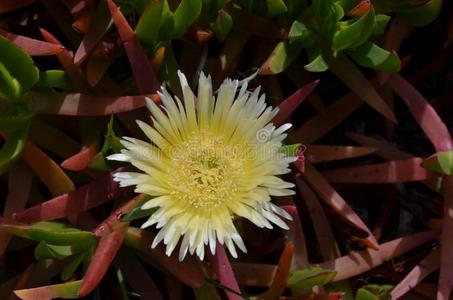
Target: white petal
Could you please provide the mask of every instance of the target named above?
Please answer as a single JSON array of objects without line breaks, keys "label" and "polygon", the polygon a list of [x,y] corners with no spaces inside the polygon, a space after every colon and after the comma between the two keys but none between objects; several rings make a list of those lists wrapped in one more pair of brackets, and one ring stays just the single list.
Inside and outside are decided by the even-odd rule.
[{"label": "white petal", "polygon": [[179,257],[179,261],[182,261],[185,257],[187,253],[189,245],[188,246],[189,240],[189,236],[187,233],[184,237],[180,246]]},{"label": "white petal", "polygon": [[124,153],[115,153],[117,154],[113,154],[106,157],[109,160],[121,161],[125,162],[129,161],[130,158],[131,157]]}]

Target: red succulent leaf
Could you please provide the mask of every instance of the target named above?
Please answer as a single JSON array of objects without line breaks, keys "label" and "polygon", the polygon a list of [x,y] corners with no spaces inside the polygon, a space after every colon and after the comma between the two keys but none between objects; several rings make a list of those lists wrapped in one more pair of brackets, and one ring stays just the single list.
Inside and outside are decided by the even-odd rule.
[{"label": "red succulent leaf", "polygon": [[368,237],[360,240],[369,247],[377,250],[379,247],[378,243],[369,229],[356,213],[323,177],[313,166],[308,166],[303,174],[303,176],[324,202],[328,205],[338,214],[344,219],[361,231],[364,231],[368,233]]},{"label": "red succulent leaf", "polygon": [[334,170],[326,171],[322,173],[326,180],[330,182],[368,183],[394,183],[425,180],[429,178],[437,177],[438,175],[420,166],[424,159],[415,157],[405,160],[399,160],[376,164],[352,167]]},{"label": "red succulent leaf", "polygon": [[278,268],[272,283],[268,290],[262,294],[258,296],[259,299],[268,300],[276,299],[282,295],[286,288],[286,283],[288,279],[289,274],[294,251],[294,247],[291,243],[287,243],[280,257],[278,264]]},{"label": "red succulent leaf", "polygon": [[137,86],[140,93],[149,93],[147,94],[155,93],[159,88],[159,82],[153,70],[149,59],[134,32],[121,12],[112,0],[108,0],[107,2],[114,22],[119,34],[130,63]]},{"label": "red succulent leaf", "polygon": [[102,279],[113,261],[118,251],[122,244],[127,228],[127,224],[123,224],[123,226],[117,228],[112,232],[102,237],[101,237],[95,253],[90,263],[82,281],[79,292],[79,296],[84,296],[92,292]]},{"label": "red succulent leaf", "polygon": [[68,158],[61,163],[62,167],[68,170],[75,171],[81,171],[87,168],[94,157],[98,152],[99,145],[99,141],[96,140],[91,142],[84,146],[82,148],[79,152]]},{"label": "red succulent leaf", "polygon": [[318,266],[325,269],[335,270],[337,274],[334,281],[339,281],[359,275],[386,262],[393,258],[397,257],[426,243],[433,240],[437,237],[438,233],[437,231],[426,231],[403,237],[381,244],[379,250],[370,249],[354,252],[334,260],[322,263]]},{"label": "red succulent leaf", "polygon": [[371,154],[375,152],[377,148],[369,147],[343,146],[312,145],[308,145],[304,153],[307,162],[312,163],[317,163],[330,161],[337,160],[347,159]]},{"label": "red succulent leaf", "polygon": [[231,264],[235,275],[239,284],[243,285],[248,286],[269,287],[273,280],[277,271],[277,266],[268,264],[258,263],[251,263],[235,262]]},{"label": "red succulent leaf", "polygon": [[316,87],[320,80],[315,80],[305,85],[299,89],[286,99],[279,105],[279,110],[278,114],[274,117],[273,122],[277,127],[285,123],[291,115],[297,108],[307,97]]},{"label": "red succulent leaf", "polygon": [[351,139],[357,143],[365,146],[372,147],[376,148],[376,155],[377,155],[387,160],[403,160],[413,158],[413,155],[398,149],[393,145],[391,143],[384,140],[379,140],[357,133],[349,132],[345,134]]},{"label": "red succulent leaf", "polygon": [[282,208],[290,214],[293,219],[292,221],[288,222],[289,229],[286,233],[286,238],[290,243],[294,245],[294,256],[292,264],[294,268],[299,269],[305,268],[309,265],[307,247],[304,232],[302,226],[300,217],[296,206],[292,205],[282,206]]},{"label": "red succulent leaf", "polygon": [[304,123],[290,136],[293,142],[298,142],[302,141],[307,144],[311,144],[321,138],[355,111],[363,104],[363,101],[357,96],[354,93],[350,92],[326,108],[322,114],[318,114],[313,117]]},{"label": "red succulent leaf", "polygon": [[[83,73],[73,62],[73,55],[65,49],[56,55],[62,66],[74,85],[78,91],[87,92],[90,88]],[[58,45],[62,45],[52,34],[45,30],[41,28],[40,30],[45,40],[51,43]]]},{"label": "red succulent leaf", "polygon": [[326,60],[329,66],[329,70],[331,71],[353,91],[358,96],[382,115],[395,123],[397,122],[396,118],[392,110],[377,92],[373,86],[357,67],[354,63],[352,63],[346,55],[340,52],[335,59],[329,55],[325,55],[323,56]]},{"label": "red succulent leaf", "polygon": [[181,263],[178,259],[177,255],[167,256],[165,253],[165,247],[162,243],[153,248],[150,246],[155,236],[151,231],[142,230],[133,227],[129,227],[125,239],[125,245],[139,250],[150,257],[154,261],[170,274],[183,283],[191,287],[201,287],[204,283],[204,272],[200,263],[194,256],[187,256]]},{"label": "red succulent leaf", "polygon": [[63,46],[34,39],[25,36],[19,35],[14,34],[0,29],[0,34],[8,39],[31,56],[45,56],[57,54],[64,50]]},{"label": "red succulent leaf", "polygon": [[51,152],[57,155],[62,158],[66,158],[75,154],[79,150],[80,146],[74,139],[61,130],[57,128],[51,126],[44,122],[34,119],[30,128],[29,135],[29,139],[38,146]]},{"label": "red succulent leaf", "polygon": [[[112,178],[112,174],[100,176],[101,177],[75,190],[56,197],[52,199],[31,207],[23,211],[15,213],[12,216],[13,220],[27,223],[31,223],[48,220],[53,220],[66,217],[67,215],[89,210],[102,204],[110,201],[118,197],[128,195],[132,189],[120,188],[116,182]],[[112,173],[124,171],[120,168]]]},{"label": "red succulent leaf", "polygon": [[124,261],[124,265],[123,269],[126,270],[125,275],[125,280],[132,289],[138,293],[141,297],[143,299],[164,300],[159,288],[153,279],[148,272],[137,258],[133,257],[127,257],[127,261]]},{"label": "red succulent leaf", "polygon": [[320,249],[320,253],[325,260],[333,259],[339,256],[340,252],[334,236],[328,219],[318,198],[313,191],[304,180],[299,177],[294,178],[297,187],[302,197],[310,215],[310,216]]},{"label": "red succulent leaf", "polygon": [[128,213],[137,206],[138,203],[145,197],[141,194],[128,201],[119,208],[117,209],[106,219],[93,230],[93,235],[101,237],[111,233],[117,229],[117,228],[122,226],[126,222],[121,222],[122,216]]},{"label": "red succulent leaf", "polygon": [[78,298],[78,290],[80,285],[80,281],[71,281],[65,283],[45,286],[27,289],[13,291],[17,294],[15,295],[24,300],[49,299],[62,298],[71,299]]},{"label": "red succulent leaf", "polygon": [[450,235],[453,231],[453,176],[443,176],[444,200],[444,214],[442,224],[441,247],[441,252],[440,271],[437,295],[437,300],[448,300],[452,289],[453,289],[453,280],[452,282],[453,274],[453,240]]},{"label": "red succulent leaf", "polygon": [[73,183],[66,173],[46,154],[35,145],[28,141],[22,153],[22,157],[38,176],[39,179],[46,185],[53,197],[72,191],[76,188]]},{"label": "red succulent leaf", "polygon": [[74,62],[76,65],[80,65],[103,37],[106,34],[112,23],[112,19],[108,11],[107,3],[104,1],[100,1],[97,8],[93,20],[92,18],[91,26],[89,26],[74,56]]},{"label": "red succulent leaf", "polygon": [[[232,269],[224,248],[219,242],[217,242],[215,255],[208,254],[209,264],[210,262],[210,268],[213,272],[213,276],[224,286],[229,288],[230,290],[224,290],[229,300],[239,300],[243,298],[239,295],[241,294],[240,289]],[[236,293],[229,291],[232,290],[236,292]]]},{"label": "red succulent leaf", "polygon": [[[38,99],[34,103],[34,111],[39,114],[53,114],[75,116],[94,116],[107,115],[134,110],[146,106],[145,95],[112,97],[108,96],[99,96],[75,93],[76,94],[60,93],[54,93],[50,95],[42,92],[34,92],[31,94],[34,99]],[[44,101],[44,99],[48,99],[48,101]]]},{"label": "red succulent leaf", "polygon": [[405,100],[412,114],[417,122],[423,130],[437,151],[442,151],[453,150],[453,140],[448,129],[437,113],[431,105],[409,82],[399,75],[393,75],[391,79],[388,83],[400,97]]},{"label": "red succulent leaf", "polygon": [[400,298],[420,283],[422,280],[435,271],[439,269],[440,265],[440,247],[430,253],[411,270],[397,286],[393,289],[391,293],[392,299],[396,300]]}]

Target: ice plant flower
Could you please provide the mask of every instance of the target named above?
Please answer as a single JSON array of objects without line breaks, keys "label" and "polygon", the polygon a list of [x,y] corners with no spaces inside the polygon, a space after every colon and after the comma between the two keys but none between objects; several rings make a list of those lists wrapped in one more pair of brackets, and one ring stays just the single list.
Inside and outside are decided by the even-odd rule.
[{"label": "ice plant flower", "polygon": [[163,105],[159,106],[150,100],[146,102],[152,115],[153,127],[137,120],[139,126],[151,141],[147,142],[129,137],[123,137],[122,142],[125,148],[121,152],[107,157],[112,160],[129,162],[144,173],[124,172],[116,173],[114,179],[122,186],[136,186],[135,191],[155,197],[143,204],[142,209],[158,208],[142,226],[143,228],[156,224],[159,231],[151,246],[155,248],[162,240],[166,246],[166,254],[170,255],[182,237],[178,259],[183,260],[187,253],[195,253],[203,260],[207,244],[214,255],[217,242],[226,246],[233,257],[237,257],[236,246],[246,253],[246,248],[233,222],[236,217],[244,217],[259,227],[272,228],[271,223],[285,229],[289,228],[281,218],[292,219],[288,213],[271,202],[271,196],[291,195],[293,184],[284,181],[277,176],[290,172],[289,164],[297,159],[280,151],[282,143],[291,124],[286,124],[276,128],[271,122],[279,110],[266,105],[264,95],[259,95],[259,88],[251,92],[247,91],[247,81],[225,79],[214,97],[210,77],[200,75],[197,97],[191,90],[184,75],[178,71],[183,94],[183,101],[173,97],[163,88],[159,95]]}]

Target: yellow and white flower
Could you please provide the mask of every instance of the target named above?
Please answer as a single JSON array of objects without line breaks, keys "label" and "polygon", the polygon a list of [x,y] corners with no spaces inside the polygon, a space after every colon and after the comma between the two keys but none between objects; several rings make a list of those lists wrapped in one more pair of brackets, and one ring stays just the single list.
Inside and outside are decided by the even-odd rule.
[{"label": "yellow and white flower", "polygon": [[191,90],[184,75],[178,71],[183,94],[183,101],[173,97],[163,88],[159,94],[163,107],[148,99],[147,105],[152,115],[153,127],[141,121],[136,121],[151,142],[147,142],[129,137],[123,137],[122,142],[125,148],[120,153],[109,156],[111,160],[129,162],[144,173],[130,172],[117,173],[114,178],[122,186],[136,186],[135,192],[147,194],[154,197],[143,205],[142,209],[158,208],[141,227],[145,228],[155,224],[159,231],[152,244],[153,248],[162,241],[166,246],[166,254],[170,255],[182,237],[178,259],[183,259],[188,252],[197,254],[203,260],[205,244],[210,250],[214,255],[217,241],[226,246],[233,257],[237,257],[235,245],[245,253],[246,248],[233,223],[236,216],[246,218],[259,227],[273,228],[271,223],[285,229],[289,228],[281,218],[292,219],[288,213],[271,202],[271,196],[282,196],[294,194],[291,189],[294,185],[281,179],[277,176],[290,172],[289,164],[298,158],[280,153],[282,143],[291,124],[285,124],[277,128],[271,122],[279,109],[266,106],[264,95],[259,96],[259,88],[251,92],[247,91],[247,81],[225,79],[214,97],[211,80],[202,73],[199,80],[197,97]]}]

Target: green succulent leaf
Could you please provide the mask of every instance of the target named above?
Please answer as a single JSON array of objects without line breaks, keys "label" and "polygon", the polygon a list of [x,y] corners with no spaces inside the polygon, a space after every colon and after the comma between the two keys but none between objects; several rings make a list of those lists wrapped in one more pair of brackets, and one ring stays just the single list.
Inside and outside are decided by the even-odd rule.
[{"label": "green succulent leaf", "polygon": [[355,300],[390,300],[391,298],[390,293],[394,286],[390,285],[366,285],[358,290],[356,294]]},{"label": "green succulent leaf", "polygon": [[173,36],[172,37],[174,26],[174,15],[169,6],[167,0],[164,0],[163,2],[161,20],[160,19],[159,34],[159,41],[163,41],[171,39]]},{"label": "green succulent leaf", "polygon": [[308,64],[304,66],[304,69],[310,72],[323,72],[327,70],[328,66],[322,55],[321,51],[316,47],[309,47],[311,48],[307,48],[307,52],[309,60]]},{"label": "green succulent leaf", "polygon": [[80,230],[63,223],[53,222],[39,222],[31,225],[1,224],[0,225],[0,231],[4,231],[21,237],[38,241],[44,241],[49,244],[56,245],[66,245],[83,244],[88,245],[93,242],[93,237],[91,232]]},{"label": "green succulent leaf", "polygon": [[230,0],[202,0],[202,11],[201,16],[202,14],[202,19],[207,22],[210,23],[214,22],[218,16],[218,12],[220,12]]},{"label": "green succulent leaf", "polygon": [[273,18],[281,15],[287,12],[289,10],[288,9],[284,1],[282,0],[266,0],[268,12],[268,16],[271,18]]},{"label": "green succulent leaf", "polygon": [[360,0],[340,0],[336,2],[339,6],[341,6],[343,10],[347,12],[351,10],[359,1]]},{"label": "green succulent leaf", "polygon": [[179,5],[174,14],[174,26],[172,36],[174,38],[179,38],[186,32],[189,27],[199,16],[201,12],[202,4],[202,0],[182,0]]},{"label": "green succulent leaf", "polygon": [[313,34],[311,30],[305,26],[305,24],[297,20],[296,20],[292,23],[288,36],[291,42],[296,42],[294,41],[300,40],[304,42],[304,44],[309,44],[313,42],[309,39],[312,39]]},{"label": "green succulent leaf", "polygon": [[367,41],[360,46],[356,48],[347,50],[348,55],[353,58],[354,61],[360,65],[365,67],[382,70],[391,73],[396,73],[400,71],[401,65],[398,55],[394,52],[390,52],[368,41]]},{"label": "green succulent leaf", "polygon": [[297,153],[300,148],[302,144],[298,143],[299,144],[285,145],[280,148],[280,152],[283,153],[288,156],[293,156],[297,155]]},{"label": "green succulent leaf", "polygon": [[338,27],[334,34],[332,44],[332,48],[334,51],[338,51],[359,46],[367,40],[372,33],[374,28],[375,19],[375,15],[374,8],[370,8],[368,12],[357,18],[341,22],[339,22]]},{"label": "green succulent leaf", "polygon": [[74,299],[79,298],[79,291],[82,281],[81,279],[77,281],[72,281],[60,284],[51,285],[33,288],[20,290],[15,290],[14,293],[20,298],[24,300],[32,300],[37,299],[36,296],[39,295],[39,299],[53,299],[57,298],[68,299]]},{"label": "green succulent leaf", "polygon": [[180,86],[179,79],[177,75],[177,72],[180,68],[177,61],[172,47],[170,43],[164,44],[165,48],[165,55],[164,60],[161,67],[159,71],[160,75],[159,77],[163,79],[167,85],[174,93],[178,94],[180,91]]},{"label": "green succulent leaf", "polygon": [[148,201],[152,199],[152,197],[148,196],[146,196],[138,202],[135,208],[131,210],[128,214],[124,215],[121,219],[121,221],[126,222],[132,221],[138,219],[151,216],[157,209],[157,208],[146,209],[142,209],[141,206]]},{"label": "green succulent leaf", "polygon": [[305,0],[287,0],[286,3],[288,9],[288,13],[289,17],[291,20],[296,18],[304,11],[307,6],[307,1]]},{"label": "green succulent leaf", "polygon": [[6,172],[11,165],[19,158],[26,144],[28,136],[30,122],[29,118],[0,118],[0,126],[4,128],[9,130],[8,135],[6,141],[0,150],[0,174]]},{"label": "green succulent leaf", "polygon": [[442,152],[439,152],[426,159],[422,164],[423,167],[429,170],[440,174],[449,175],[453,175],[453,151],[446,151]]},{"label": "green succulent leaf", "polygon": [[372,35],[380,35],[384,34],[384,33],[389,21],[390,21],[391,17],[383,14],[379,14],[375,16],[375,26]]},{"label": "green succulent leaf", "polygon": [[317,267],[312,268],[295,271],[288,279],[287,283],[290,288],[294,292],[298,294],[305,294],[311,291],[314,286],[323,286],[325,285],[334,279],[337,273],[332,270],[328,270]]},{"label": "green succulent leaf", "polygon": [[0,60],[0,100],[8,101],[16,99],[20,98],[19,97],[21,92],[21,88],[19,82],[14,78],[12,76],[3,63]]},{"label": "green succulent leaf", "polygon": [[442,0],[432,0],[422,5],[416,5],[407,7],[403,9],[397,11],[397,15],[400,16],[410,23],[415,26],[423,26],[428,24],[435,20],[439,13],[442,7]]},{"label": "green succulent leaf", "polygon": [[[0,95],[3,94],[8,97],[8,101],[20,100],[24,93],[30,90],[33,85],[39,80],[39,72],[30,56],[4,37],[0,35]],[[7,91],[2,89],[7,88]]]},{"label": "green succulent leaf", "polygon": [[40,72],[38,81],[35,85],[41,87],[54,88],[58,88],[64,91],[71,92],[75,91],[74,86],[73,88],[72,82],[66,73],[62,70],[47,70],[49,71]]},{"label": "green succulent leaf", "polygon": [[100,152],[94,157],[90,163],[89,167],[93,169],[105,171],[111,170],[109,162],[104,158],[112,152],[114,153],[118,153],[125,147],[121,143],[119,137],[115,134],[114,129],[114,116],[112,115],[107,126],[107,131],[104,137],[104,143]]},{"label": "green succulent leaf", "polygon": [[43,241],[41,241],[35,249],[35,258],[39,260],[51,258],[52,259],[63,259],[73,255],[81,252],[86,249],[89,245],[85,244],[63,245],[55,245],[49,244]]},{"label": "green succulent leaf", "polygon": [[147,6],[141,16],[135,29],[135,33],[138,38],[143,45],[150,48],[154,47],[157,41],[159,35],[159,31],[161,23],[161,18],[163,13],[164,1],[153,1]]},{"label": "green succulent leaf", "polygon": [[214,24],[212,24],[212,28],[215,36],[219,41],[224,41],[227,36],[231,30],[233,25],[233,21],[231,15],[227,12],[223,10],[219,10],[217,18]]},{"label": "green succulent leaf", "polygon": [[296,40],[295,42],[286,41],[278,43],[269,57],[260,69],[260,73],[265,75],[269,75],[276,74],[283,72],[296,58],[302,50],[302,44],[300,40]]},{"label": "green succulent leaf", "polygon": [[316,23],[318,29],[320,33],[326,40],[330,41],[332,38],[335,31],[337,22],[342,16],[341,8],[339,5],[335,4],[333,0],[313,0],[312,7],[314,15],[314,19]]},{"label": "green succulent leaf", "polygon": [[79,265],[80,265],[84,258],[87,254],[87,252],[83,252],[74,256],[74,257],[64,268],[61,274],[61,277],[63,281],[66,281],[70,279],[73,275]]}]

